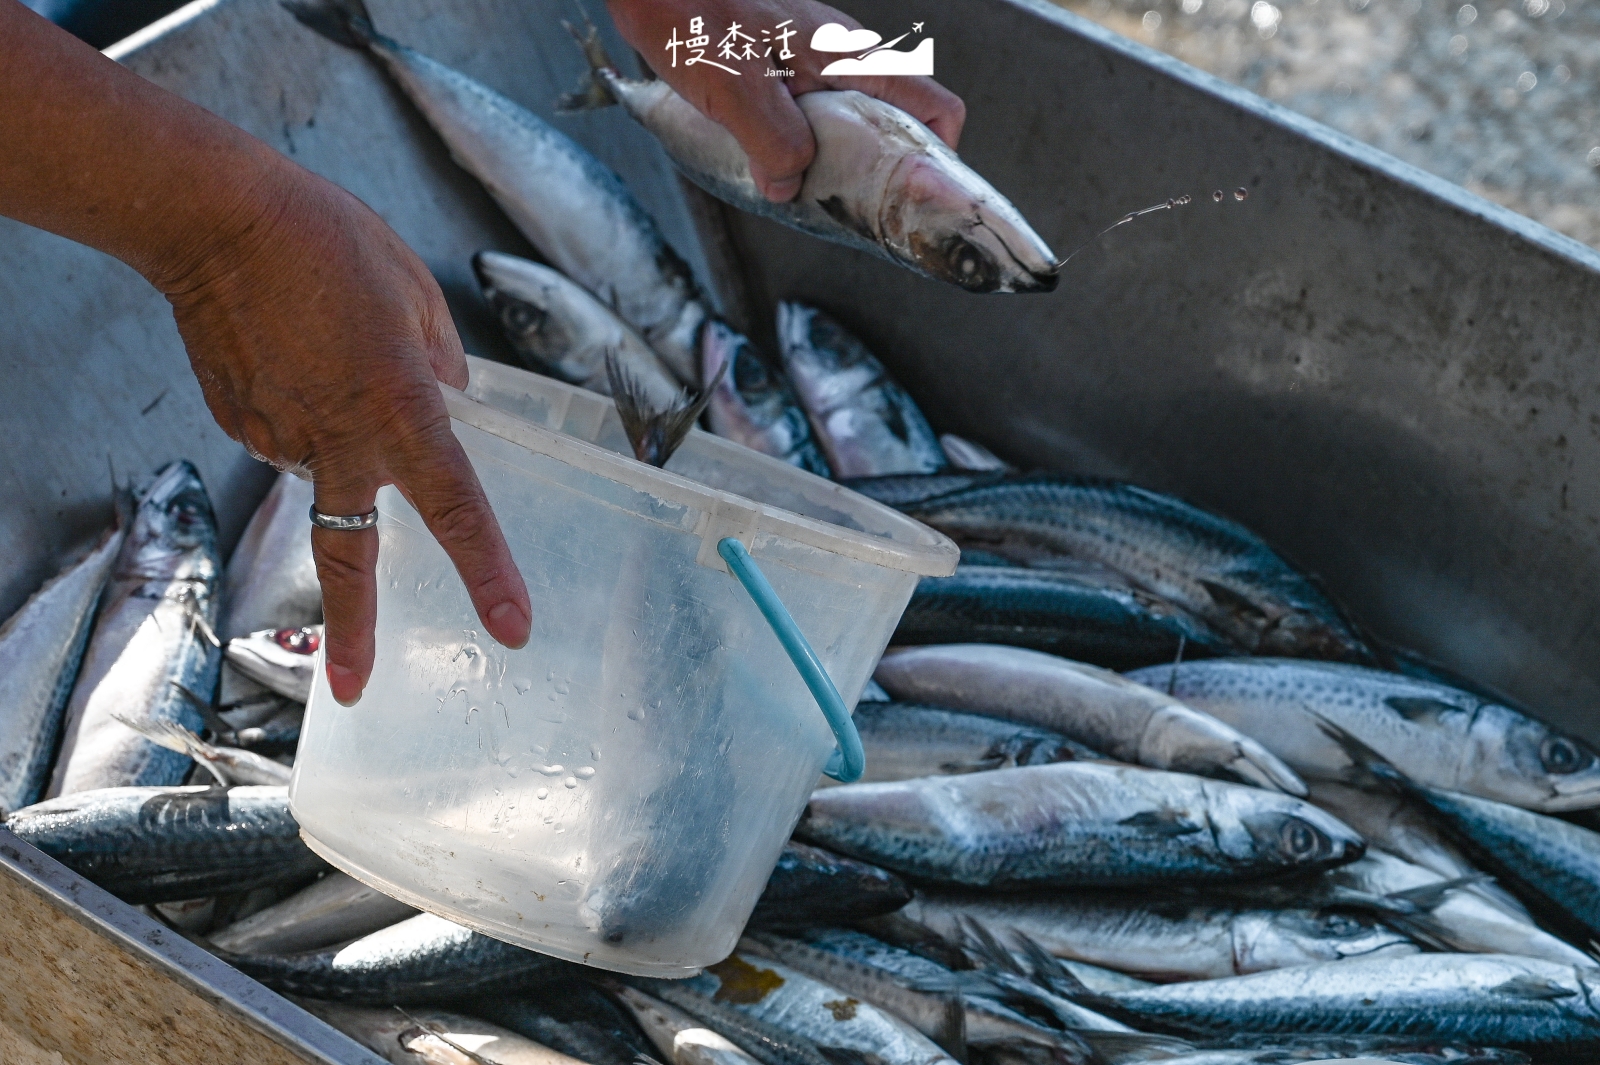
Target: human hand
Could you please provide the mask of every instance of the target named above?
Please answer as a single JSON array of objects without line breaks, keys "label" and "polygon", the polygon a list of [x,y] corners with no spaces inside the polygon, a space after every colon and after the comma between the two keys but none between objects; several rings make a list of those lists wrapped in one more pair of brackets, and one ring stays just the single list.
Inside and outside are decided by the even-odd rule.
[{"label": "human hand", "polygon": [[[899,76],[822,76],[820,70],[839,56],[813,52],[808,46],[815,29],[829,21],[860,29],[860,22],[816,0],[608,0],[608,8],[620,33],[673,89],[732,133],[750,159],[752,176],[765,197],[778,202],[793,199],[816,150],[812,130],[792,97],[822,89],[854,89],[893,105],[918,118],[954,150],[964,124],[965,107],[960,98],[930,78]],[[707,64],[673,66],[664,46],[676,28],[681,36],[691,17],[704,16],[708,31],[720,32],[736,22],[760,42],[759,32],[791,19],[793,60],[781,60],[775,47],[772,57],[731,61],[717,57],[717,61],[742,71],[738,78]],[[767,68],[793,69],[793,77],[768,77]]]},{"label": "human hand", "polygon": [[[318,511],[339,516],[370,512],[378,487],[392,482],[413,505],[454,562],[487,631],[502,644],[518,648],[529,639],[531,611],[528,595],[472,467],[452,431],[437,382],[464,388],[468,377],[464,354],[439,288],[420,260],[382,220],[355,197],[289,162],[268,162],[269,175],[255,184],[254,218],[238,235],[215,242],[181,270],[152,277],[168,298],[210,410],[223,429],[258,458],[311,477]],[[374,662],[376,531],[333,531],[312,527],[312,544],[324,597],[326,666],[333,695],[346,706],[359,698]]]}]

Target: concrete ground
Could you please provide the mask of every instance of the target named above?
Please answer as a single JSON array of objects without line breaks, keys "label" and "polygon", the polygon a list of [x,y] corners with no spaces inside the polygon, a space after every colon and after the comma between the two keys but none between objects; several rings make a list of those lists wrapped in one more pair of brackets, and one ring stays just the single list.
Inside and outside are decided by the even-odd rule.
[{"label": "concrete ground", "polygon": [[1326,124],[1596,247],[1600,245],[1600,0],[1483,0],[1199,0],[1058,0],[1063,7]]}]

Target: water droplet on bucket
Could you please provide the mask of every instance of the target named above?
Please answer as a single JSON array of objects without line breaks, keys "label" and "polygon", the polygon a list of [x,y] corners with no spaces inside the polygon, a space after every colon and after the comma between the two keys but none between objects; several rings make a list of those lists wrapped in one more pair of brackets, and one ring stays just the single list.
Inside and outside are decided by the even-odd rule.
[{"label": "water droplet on bucket", "polygon": [[549,794],[548,789],[540,788],[535,793],[537,799],[542,800],[547,799]]},{"label": "water droplet on bucket", "polygon": [[555,692],[560,695],[565,695],[570,693],[571,689],[570,681],[565,678],[555,684]]},{"label": "water droplet on bucket", "polygon": [[1240,187],[1235,189],[1233,194],[1236,201],[1242,201],[1246,199],[1248,195],[1248,191],[1245,187]]},{"label": "water droplet on bucket", "polygon": [[595,776],[597,770],[592,766],[585,766],[576,770],[576,776],[581,779],[587,780]]},{"label": "water droplet on bucket", "polygon": [[627,715],[629,719],[637,722],[645,720],[645,712],[643,708],[638,706],[628,709]]},{"label": "water droplet on bucket", "polygon": [[1224,192],[1219,189],[1213,192],[1212,197],[1214,202],[1221,203],[1224,198]]},{"label": "water droplet on bucket", "polygon": [[578,779],[574,776],[568,776],[563,782],[565,787],[569,789],[575,789],[578,785]]},{"label": "water droplet on bucket", "polygon": [[528,693],[534,685],[530,679],[522,678],[513,681],[513,687],[519,695],[524,695]]},{"label": "water droplet on bucket", "polygon": [[538,771],[542,774],[548,776],[559,776],[565,771],[563,765],[558,764],[539,766]]},{"label": "water droplet on bucket", "polygon": [[596,743],[590,747],[591,754],[591,758],[596,761],[600,760],[601,754],[600,748]]}]

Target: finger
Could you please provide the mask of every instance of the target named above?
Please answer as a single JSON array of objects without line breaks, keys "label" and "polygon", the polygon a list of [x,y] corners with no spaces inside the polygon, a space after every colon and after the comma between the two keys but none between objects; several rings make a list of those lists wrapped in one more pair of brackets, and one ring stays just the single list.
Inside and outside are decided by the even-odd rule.
[{"label": "finger", "polygon": [[[375,570],[378,552],[377,530],[338,531],[312,526],[312,549],[322,590],[325,627],[324,640],[326,672],[333,695],[342,705],[351,705],[359,698],[373,668],[376,613]],[[323,513],[344,516],[364,514],[373,510],[376,486],[346,481],[331,471],[318,470],[314,478],[315,507]]]},{"label": "finger", "polygon": [[786,202],[798,195],[804,174],[815,154],[815,140],[809,123],[780,79],[772,78],[759,81],[760,89],[754,94],[720,86],[712,92],[702,108],[707,115],[729,130],[749,158],[752,177],[763,196],[775,202]]},{"label": "finger", "polygon": [[953,150],[957,148],[966,117],[965,103],[961,98],[931,78],[894,76],[869,78],[850,76],[826,78],[828,86],[835,89],[856,89],[901,109],[925,124]]},{"label": "finger", "polygon": [[436,392],[437,415],[416,419],[414,431],[388,460],[396,486],[404,493],[453,562],[489,635],[505,646],[518,649],[526,644],[531,630],[531,607],[528,592],[470,461],[452,431]]}]

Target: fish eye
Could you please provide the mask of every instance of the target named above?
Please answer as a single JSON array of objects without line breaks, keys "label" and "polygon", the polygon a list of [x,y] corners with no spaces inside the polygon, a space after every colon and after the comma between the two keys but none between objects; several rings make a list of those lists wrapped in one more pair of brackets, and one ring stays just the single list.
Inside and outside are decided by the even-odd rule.
[{"label": "fish eye", "polygon": [[1362,923],[1347,915],[1339,914],[1327,914],[1323,920],[1323,928],[1326,934],[1334,936],[1345,937],[1352,936],[1363,930]]},{"label": "fish eye", "polygon": [[507,301],[502,309],[502,320],[508,328],[519,333],[526,331],[535,326],[541,316],[535,309],[528,304],[516,301]]},{"label": "fish eye", "polygon": [[1290,857],[1298,861],[1310,860],[1328,856],[1331,852],[1331,841],[1312,825],[1299,818],[1292,817],[1285,820],[1280,831],[1280,839],[1285,852]]},{"label": "fish eye", "polygon": [[1594,760],[1594,755],[1574,741],[1562,736],[1550,736],[1541,744],[1540,755],[1544,770],[1553,774],[1570,774],[1588,767]]}]

